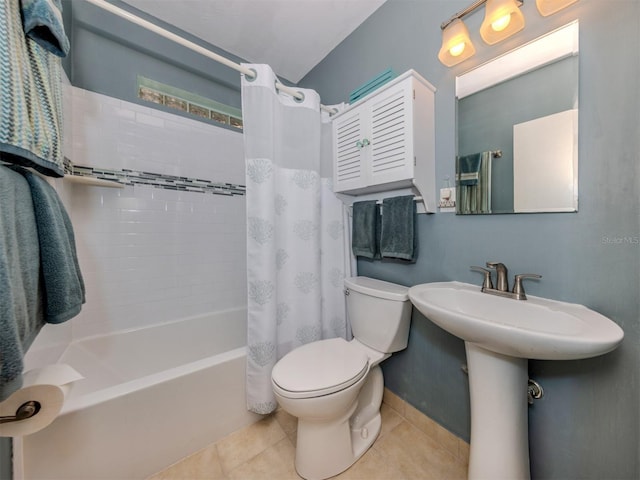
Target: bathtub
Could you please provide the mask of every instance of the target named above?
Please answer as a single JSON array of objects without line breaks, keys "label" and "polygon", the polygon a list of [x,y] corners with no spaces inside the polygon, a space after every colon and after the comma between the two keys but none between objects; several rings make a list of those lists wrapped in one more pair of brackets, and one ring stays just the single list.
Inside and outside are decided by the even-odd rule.
[{"label": "bathtub", "polygon": [[74,384],[59,416],[51,425],[37,433],[14,440],[14,477],[29,479],[142,479],[161,470],[184,457],[261,418],[247,411],[245,397],[246,331],[246,308],[185,319],[162,325],[80,340],[67,346],[58,358],[58,363],[68,363],[86,378]]}]

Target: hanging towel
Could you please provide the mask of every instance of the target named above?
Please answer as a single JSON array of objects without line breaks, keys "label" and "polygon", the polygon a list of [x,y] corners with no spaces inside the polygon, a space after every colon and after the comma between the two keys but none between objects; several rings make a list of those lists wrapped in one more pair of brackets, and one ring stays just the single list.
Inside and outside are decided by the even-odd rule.
[{"label": "hanging towel", "polygon": [[44,174],[59,177],[64,175],[62,147],[62,103],[61,60],[25,35],[21,19],[20,0],[1,0],[0,8],[0,152],[4,152],[3,161],[34,168]]},{"label": "hanging towel", "polygon": [[417,239],[416,218],[417,212],[413,195],[402,196],[383,199],[382,210],[382,224],[380,244],[381,254],[383,258],[393,258],[407,260],[412,262],[416,260],[418,251],[417,246]]},{"label": "hanging towel", "polygon": [[[480,214],[491,213],[491,175],[493,151],[487,151],[458,158],[456,169],[458,177],[457,202],[459,214]],[[471,165],[475,168],[477,163],[477,172],[472,173],[468,173]]]},{"label": "hanging towel", "polygon": [[4,166],[0,166],[0,401],[4,400],[22,385],[23,357],[44,323],[40,269],[40,255],[37,237],[37,229],[29,184],[20,174]]},{"label": "hanging towel", "polygon": [[[41,177],[20,167],[0,166],[0,401],[4,400],[22,385],[23,356],[45,323],[61,323],[78,314],[85,299],[85,289],[76,254],[74,234],[69,217],[55,190]],[[0,154],[0,160],[4,160],[4,155]]]},{"label": "hanging towel", "polygon": [[46,322],[54,324],[62,323],[78,314],[85,299],[85,288],[76,253],[75,240],[72,224],[63,204],[53,187],[45,180],[36,174],[19,167],[12,167],[24,176],[30,187],[37,228],[44,288],[45,305],[44,312]]},{"label": "hanging towel", "polygon": [[380,207],[375,200],[356,202],[353,203],[352,234],[352,250],[354,255],[371,259],[380,258],[379,236],[380,228]]},{"label": "hanging towel", "polygon": [[62,16],[62,8],[60,0],[20,0],[21,6],[23,27],[25,34],[49,52],[59,57],[64,57],[68,54],[70,46],[69,41],[65,33]]},{"label": "hanging towel", "polygon": [[482,156],[482,152],[464,156],[458,158],[458,175],[459,185],[477,185],[480,173]]}]

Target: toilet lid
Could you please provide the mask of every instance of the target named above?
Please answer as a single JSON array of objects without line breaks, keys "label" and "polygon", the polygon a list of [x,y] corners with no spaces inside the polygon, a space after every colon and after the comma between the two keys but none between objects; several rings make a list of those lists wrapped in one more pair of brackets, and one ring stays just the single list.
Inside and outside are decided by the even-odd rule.
[{"label": "toilet lid", "polygon": [[290,352],[277,362],[272,371],[272,380],[281,390],[283,395],[292,398],[301,398],[316,397],[340,391],[352,385],[367,374],[369,366],[368,357],[363,350],[341,338],[336,338],[309,343]]}]

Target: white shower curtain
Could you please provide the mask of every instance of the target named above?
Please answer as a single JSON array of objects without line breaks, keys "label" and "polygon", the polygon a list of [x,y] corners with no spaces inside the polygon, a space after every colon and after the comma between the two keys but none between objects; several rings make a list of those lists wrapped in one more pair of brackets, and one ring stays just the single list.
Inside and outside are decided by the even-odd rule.
[{"label": "white shower curtain", "polygon": [[275,90],[276,76],[268,65],[244,65],[257,71],[255,80],[242,79],[242,99],[246,166],[247,210],[248,351],[247,360],[247,405],[249,410],[264,415],[278,407],[271,387],[271,371],[277,360],[296,347],[325,338],[348,337],[342,281],[350,268],[349,252],[347,248],[343,206],[332,191],[330,125],[320,112],[320,98],[314,90],[300,89],[305,98],[301,102]]}]

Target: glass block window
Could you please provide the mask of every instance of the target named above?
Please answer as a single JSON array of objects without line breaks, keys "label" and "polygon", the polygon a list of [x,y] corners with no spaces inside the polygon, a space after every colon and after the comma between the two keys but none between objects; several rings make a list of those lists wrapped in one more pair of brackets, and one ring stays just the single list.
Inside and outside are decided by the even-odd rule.
[{"label": "glass block window", "polygon": [[191,114],[195,117],[207,119],[239,129],[243,129],[242,113],[240,109],[226,105],[190,92],[186,91],[140,76],[138,76],[137,94],[140,99]]}]

